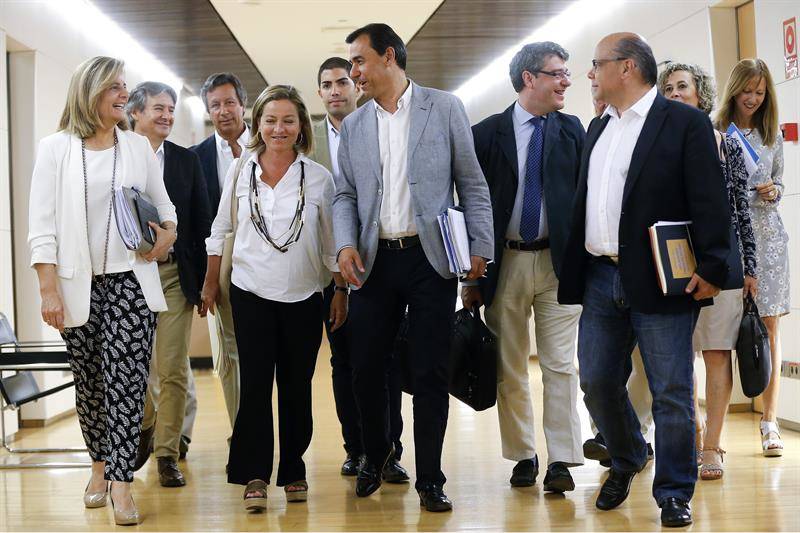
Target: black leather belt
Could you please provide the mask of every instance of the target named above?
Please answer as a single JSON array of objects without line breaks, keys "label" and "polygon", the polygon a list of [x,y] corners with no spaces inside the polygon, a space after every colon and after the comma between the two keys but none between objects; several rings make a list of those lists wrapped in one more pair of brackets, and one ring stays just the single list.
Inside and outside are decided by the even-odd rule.
[{"label": "black leather belt", "polygon": [[534,241],[519,241],[505,240],[505,247],[511,249],[522,251],[538,251],[546,249],[550,247],[549,238],[544,238]]},{"label": "black leather belt", "polygon": [[420,244],[420,240],[418,235],[411,236],[394,239],[379,239],[379,248],[399,250],[416,246]]},{"label": "black leather belt", "polygon": [[599,263],[608,265],[618,267],[619,260],[618,256],[592,256],[592,261]]}]

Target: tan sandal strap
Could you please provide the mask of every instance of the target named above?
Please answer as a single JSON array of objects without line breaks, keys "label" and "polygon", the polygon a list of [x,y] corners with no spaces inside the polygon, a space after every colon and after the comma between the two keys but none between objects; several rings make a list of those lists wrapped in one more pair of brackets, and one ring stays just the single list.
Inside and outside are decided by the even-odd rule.
[{"label": "tan sandal strap", "polygon": [[251,496],[251,498],[260,497],[267,498],[267,483],[262,480],[255,480],[248,483],[244,491],[244,498],[247,499],[249,493],[261,493],[263,496]]},{"label": "tan sandal strap", "polygon": [[300,480],[302,481],[298,481],[291,483],[287,484],[284,488],[285,492],[300,492],[308,490],[308,483],[304,480]]}]

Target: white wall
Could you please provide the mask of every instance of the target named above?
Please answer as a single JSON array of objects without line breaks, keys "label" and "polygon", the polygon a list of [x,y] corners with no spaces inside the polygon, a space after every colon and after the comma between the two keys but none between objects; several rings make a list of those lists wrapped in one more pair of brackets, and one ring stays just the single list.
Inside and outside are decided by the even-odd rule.
[{"label": "white wall", "polygon": [[[785,80],[784,68],[782,21],[794,17],[800,22],[800,2],[785,2],[777,0],[755,0],[756,37],[757,55],[767,63],[776,85],[780,123],[800,121],[800,79]],[[785,191],[780,207],[780,212],[790,238],[789,255],[792,288],[791,293],[792,306],[791,313],[781,322],[784,360],[800,362],[800,168],[800,145],[796,142],[784,143],[784,158],[785,164],[783,176]],[[800,380],[783,377],[781,383],[781,392],[778,410],[778,418],[800,424]]]},{"label": "white wall", "polygon": [[[65,100],[70,77],[76,66],[85,59],[98,55],[114,55],[112,47],[94,42],[90,28],[79,28],[70,24],[47,2],[0,2],[0,51],[5,52],[7,39],[11,45],[9,87],[6,86],[5,53],[2,54],[0,72],[0,310],[12,316],[18,337],[23,340],[58,339],[57,333],[43,324],[39,312],[40,303],[35,273],[29,266],[29,254],[27,246],[27,221],[29,184],[38,141],[55,131]],[[195,113],[185,99],[188,93],[175,86],[179,94],[174,131],[169,140],[185,146],[193,144],[204,137],[203,116]],[[74,406],[73,391],[67,390],[25,407],[22,418],[48,419]],[[127,68],[126,79],[129,89],[145,79],[143,71]],[[68,376],[48,374],[39,378],[41,386],[46,387],[63,382]],[[5,99],[8,91],[12,107],[10,129]],[[12,287],[12,241],[14,250]],[[9,206],[13,204],[13,215],[9,215]],[[16,291],[16,302],[12,295],[12,288]],[[8,194],[9,184],[14,196]],[[12,171],[9,179],[9,159]],[[11,152],[8,141],[9,135],[11,139]]]}]

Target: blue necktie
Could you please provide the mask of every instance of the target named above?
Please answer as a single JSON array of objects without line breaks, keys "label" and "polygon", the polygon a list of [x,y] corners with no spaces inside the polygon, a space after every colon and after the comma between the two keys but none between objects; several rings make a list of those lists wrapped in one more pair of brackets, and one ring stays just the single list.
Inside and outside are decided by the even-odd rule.
[{"label": "blue necktie", "polygon": [[539,117],[531,117],[530,122],[535,126],[529,141],[525,169],[525,182],[520,224],[520,233],[522,240],[527,242],[536,240],[539,233],[542,193],[542,164],[543,142],[543,119]]}]

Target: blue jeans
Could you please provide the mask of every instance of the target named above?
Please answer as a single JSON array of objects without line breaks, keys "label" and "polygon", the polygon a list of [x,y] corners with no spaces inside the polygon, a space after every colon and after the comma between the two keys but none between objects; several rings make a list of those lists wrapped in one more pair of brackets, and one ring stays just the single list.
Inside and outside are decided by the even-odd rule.
[{"label": "blue jeans", "polygon": [[637,472],[647,463],[647,450],[637,417],[628,398],[626,383],[631,372],[631,351],[638,341],[653,401],[652,407],[655,424],[655,473],[653,495],[659,505],[669,496],[689,501],[692,497],[697,476],[694,424],[693,393],[693,362],[692,335],[698,314],[698,310],[669,314],[646,314],[631,310],[625,296],[619,271],[615,266],[592,261],[588,267],[578,341],[581,387],[585,394],[584,401],[606,443],[612,459],[612,469],[623,472]]}]

